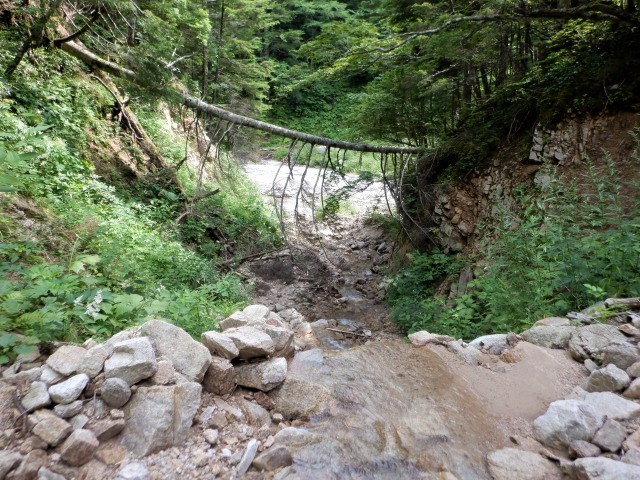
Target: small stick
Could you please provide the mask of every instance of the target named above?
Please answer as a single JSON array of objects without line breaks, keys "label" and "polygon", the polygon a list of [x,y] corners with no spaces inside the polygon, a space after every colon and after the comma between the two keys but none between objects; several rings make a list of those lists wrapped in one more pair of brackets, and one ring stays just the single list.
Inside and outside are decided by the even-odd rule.
[{"label": "small stick", "polygon": [[343,330],[326,327],[325,329],[330,331],[344,334],[348,334],[363,337],[367,337],[367,335],[362,334],[354,332],[346,331]]}]

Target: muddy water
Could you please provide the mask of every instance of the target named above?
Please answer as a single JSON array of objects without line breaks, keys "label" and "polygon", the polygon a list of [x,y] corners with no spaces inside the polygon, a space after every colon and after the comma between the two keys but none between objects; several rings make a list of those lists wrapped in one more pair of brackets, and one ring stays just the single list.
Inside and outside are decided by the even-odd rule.
[{"label": "muddy water", "polygon": [[304,362],[293,363],[291,373],[332,391],[327,412],[313,419],[306,428],[315,435],[308,444],[294,450],[296,478],[317,479],[437,479],[440,472],[449,471],[461,480],[490,478],[485,469],[486,453],[503,445],[505,440],[495,429],[496,420],[483,406],[479,398],[436,353],[428,349],[416,349],[398,339],[372,343],[340,352],[326,352],[321,365],[314,369]]}]

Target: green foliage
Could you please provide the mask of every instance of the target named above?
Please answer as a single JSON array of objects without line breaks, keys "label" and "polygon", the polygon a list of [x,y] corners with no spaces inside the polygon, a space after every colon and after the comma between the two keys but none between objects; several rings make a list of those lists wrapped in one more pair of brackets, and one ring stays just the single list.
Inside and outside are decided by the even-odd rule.
[{"label": "green foliage", "polygon": [[[185,244],[186,234],[174,221],[183,209],[185,199],[171,191],[162,179],[111,186],[93,173],[94,144],[108,148],[120,132],[105,123],[112,99],[90,81],[56,73],[56,65],[72,71],[75,66],[56,53],[43,55],[39,66],[23,65],[23,75],[1,85],[7,95],[0,100],[0,170],[3,186],[20,191],[0,200],[0,362],[9,362],[38,342],[54,340],[79,341],[89,336],[102,338],[151,318],[163,318],[185,329],[195,336],[214,327],[218,321],[248,302],[248,289],[236,275],[225,275],[216,271],[217,251],[196,251]],[[274,223],[265,215],[257,193],[250,193],[247,187],[238,187],[197,206],[197,220],[208,227],[224,230],[230,242],[238,235],[239,255],[280,239]],[[150,106],[142,115],[170,162],[181,161],[185,146],[167,132],[159,114]],[[196,227],[187,240],[195,244],[202,240]],[[128,138],[123,136],[117,140],[128,146]],[[192,179],[187,179],[187,188],[193,188]]]},{"label": "green foliage", "polygon": [[469,339],[483,334],[523,330],[543,316],[562,315],[571,310],[578,310],[607,297],[640,296],[640,223],[638,199],[633,207],[623,207],[620,180],[613,160],[609,158],[607,164],[599,168],[587,161],[586,177],[568,185],[559,180],[550,168],[541,178],[549,179],[532,192],[520,191],[512,208],[503,207],[498,213],[494,223],[486,226],[482,236],[486,239],[478,254],[485,268],[469,285],[468,293],[453,299],[432,295],[439,280],[452,273],[444,268],[452,259],[437,254],[417,255],[409,267],[396,277],[388,298],[394,309],[394,318],[406,331],[425,330]]}]

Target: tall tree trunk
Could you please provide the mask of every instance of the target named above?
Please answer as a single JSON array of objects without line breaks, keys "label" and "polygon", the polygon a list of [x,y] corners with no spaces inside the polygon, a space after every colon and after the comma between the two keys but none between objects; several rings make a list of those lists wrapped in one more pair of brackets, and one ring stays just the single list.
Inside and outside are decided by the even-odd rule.
[{"label": "tall tree trunk", "polygon": [[225,11],[225,0],[221,0],[220,13],[220,17],[218,29],[217,47],[216,58],[216,67],[214,76],[214,80],[213,103],[217,103],[218,99],[219,89],[218,87],[221,68],[220,64],[221,56],[221,51],[223,44],[224,33]]},{"label": "tall tree trunk", "polygon": [[62,3],[62,0],[54,0],[38,19],[35,21],[33,28],[30,32],[12,61],[10,63],[5,70],[6,76],[11,76],[15,71],[28,51],[33,48],[39,47],[43,43],[44,37],[44,32],[47,24],[53,15],[55,14]]}]

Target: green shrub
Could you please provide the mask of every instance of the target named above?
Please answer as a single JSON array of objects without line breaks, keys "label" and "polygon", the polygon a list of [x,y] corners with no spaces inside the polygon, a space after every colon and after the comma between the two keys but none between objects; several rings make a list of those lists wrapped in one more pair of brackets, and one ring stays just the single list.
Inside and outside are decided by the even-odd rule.
[{"label": "green shrub", "polygon": [[605,167],[598,168],[585,158],[586,172],[580,182],[567,183],[560,180],[552,168],[548,167],[544,176],[550,180],[529,192],[516,191],[516,205],[510,209],[499,205],[493,223],[485,226],[482,233],[485,241],[476,257],[464,260],[470,263],[483,263],[485,272],[468,284],[468,293],[453,299],[432,295],[439,280],[455,272],[448,269],[448,263],[457,261],[441,254],[415,255],[411,265],[395,277],[388,298],[394,310],[393,317],[406,331],[425,330],[469,339],[483,334],[524,330],[541,317],[564,314],[568,311],[581,309],[607,297],[640,296],[640,206],[638,198],[622,198],[622,181],[613,159],[605,158]]}]

